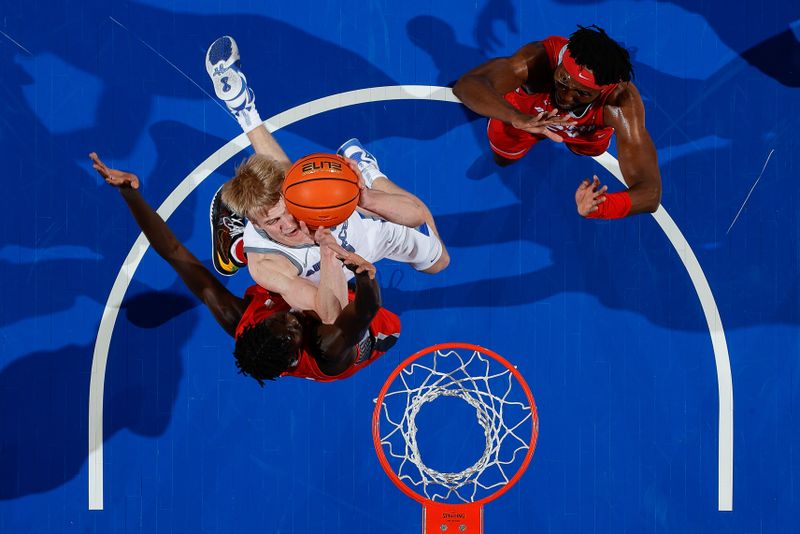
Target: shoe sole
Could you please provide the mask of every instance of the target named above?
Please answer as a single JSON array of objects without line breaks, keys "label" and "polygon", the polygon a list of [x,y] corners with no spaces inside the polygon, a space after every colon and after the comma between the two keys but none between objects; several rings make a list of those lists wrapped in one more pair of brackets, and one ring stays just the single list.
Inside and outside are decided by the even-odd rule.
[{"label": "shoe sole", "polygon": [[215,206],[219,200],[221,203],[220,193],[223,186],[220,186],[212,198],[209,210],[209,218],[211,241],[211,245],[212,249],[211,254],[212,264],[216,272],[223,276],[228,277],[233,275],[240,269],[234,265],[237,269],[232,272],[224,272],[217,266],[217,254],[215,244],[215,227],[214,222],[215,218],[214,216]]},{"label": "shoe sole", "polygon": [[[209,76],[211,77],[215,67],[221,62],[225,62],[230,61],[232,57],[236,58],[230,63],[233,64],[240,60],[238,46],[235,40],[229,36],[222,36],[212,43],[207,50],[205,59],[206,61],[206,69]],[[223,40],[227,40],[227,45],[225,51],[227,51],[227,59],[222,59],[224,54],[219,50],[214,50],[217,44]],[[217,61],[212,61],[211,57],[212,53]],[[220,43],[220,47],[225,46]]]}]

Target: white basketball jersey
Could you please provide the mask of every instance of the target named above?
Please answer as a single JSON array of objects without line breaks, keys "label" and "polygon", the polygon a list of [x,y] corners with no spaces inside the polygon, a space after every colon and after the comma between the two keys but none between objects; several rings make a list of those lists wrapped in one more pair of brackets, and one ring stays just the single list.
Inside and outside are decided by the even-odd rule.
[{"label": "white basketball jersey", "polygon": [[[256,228],[247,220],[244,233],[244,251],[248,253],[279,254],[287,258],[295,266],[300,277],[308,279],[314,283],[319,285],[320,277],[320,247],[314,244],[295,246],[285,245],[274,240],[264,231]],[[331,229],[332,234],[340,245],[346,250],[357,253],[363,257],[370,256],[362,253],[365,249],[367,230],[364,225],[364,221],[358,213],[354,212],[347,220]],[[347,281],[355,275],[348,269],[343,267]]]},{"label": "white basketball jersey", "polygon": [[[440,241],[435,236],[378,218],[365,218],[355,211],[346,221],[331,229],[331,233],[344,249],[357,254],[370,263],[374,263],[385,258],[409,264],[416,270],[424,270],[432,266],[441,256],[443,249]],[[289,246],[279,243],[268,236],[264,231],[257,229],[248,221],[244,233],[244,251],[248,253],[280,254],[287,258],[296,268],[299,276],[307,279],[318,285],[320,280],[320,249],[318,245]],[[355,276],[349,269],[342,267],[348,281]],[[427,226],[423,224],[423,229],[427,231]]]}]

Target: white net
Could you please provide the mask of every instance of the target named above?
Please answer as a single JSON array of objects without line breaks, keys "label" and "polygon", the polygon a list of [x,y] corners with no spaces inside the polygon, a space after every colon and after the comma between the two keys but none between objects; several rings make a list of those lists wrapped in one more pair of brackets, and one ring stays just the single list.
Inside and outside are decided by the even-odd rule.
[{"label": "white net", "polygon": [[[530,404],[523,388],[508,368],[493,358],[477,351],[462,349],[447,349],[429,353],[416,360],[400,372],[388,389],[380,409],[380,440],[385,456],[401,481],[429,500],[449,503],[474,502],[484,498],[507,484],[521,466],[530,446],[532,433],[538,433],[538,421],[534,407]],[[441,396],[461,399],[474,409],[476,418],[485,440],[482,454],[472,465],[458,472],[440,472],[424,463],[418,441],[417,417],[423,407]]]}]

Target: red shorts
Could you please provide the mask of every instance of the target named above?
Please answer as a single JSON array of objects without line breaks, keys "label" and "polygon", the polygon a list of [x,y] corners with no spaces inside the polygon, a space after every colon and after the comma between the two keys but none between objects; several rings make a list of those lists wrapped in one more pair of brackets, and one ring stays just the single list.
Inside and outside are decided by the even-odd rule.
[{"label": "red shorts", "polygon": [[[490,118],[487,127],[487,133],[491,149],[497,154],[507,159],[514,160],[522,158],[531,148],[535,144],[546,137],[542,135],[532,134],[516,128],[499,120]],[[579,155],[596,156],[606,152],[610,144],[612,128],[602,128],[589,135],[574,138],[562,136],[564,142],[571,151]]]}]

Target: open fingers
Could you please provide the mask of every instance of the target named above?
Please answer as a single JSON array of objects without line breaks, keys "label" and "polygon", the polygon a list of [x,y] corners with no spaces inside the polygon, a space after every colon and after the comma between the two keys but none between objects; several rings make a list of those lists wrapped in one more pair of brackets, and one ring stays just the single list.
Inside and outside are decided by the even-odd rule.
[{"label": "open fingers", "polygon": [[92,152],[88,155],[92,161],[94,165],[107,169],[106,165],[102,162],[96,152]]},{"label": "open fingers", "polygon": [[90,152],[89,156],[93,164],[93,168],[98,172],[105,178],[107,178],[109,174],[109,170],[107,166],[100,160],[96,152]]},{"label": "open fingers", "polygon": [[108,183],[115,186],[120,186],[127,185],[134,189],[138,189],[139,185],[138,177],[134,174],[110,168],[101,161],[96,152],[93,152],[88,155],[92,161],[92,166],[104,179]]}]

